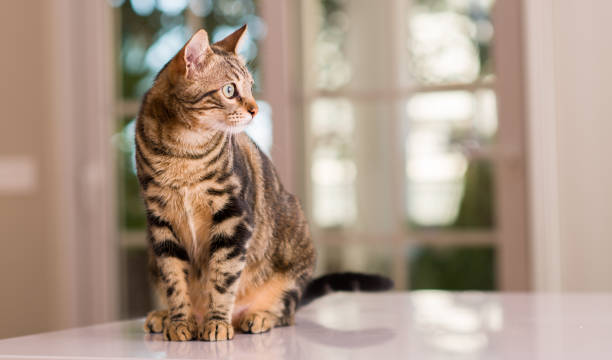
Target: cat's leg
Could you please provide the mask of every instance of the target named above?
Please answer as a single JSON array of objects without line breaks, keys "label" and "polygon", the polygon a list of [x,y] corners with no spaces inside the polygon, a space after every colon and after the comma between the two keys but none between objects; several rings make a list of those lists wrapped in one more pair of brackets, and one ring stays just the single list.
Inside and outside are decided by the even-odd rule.
[{"label": "cat's leg", "polygon": [[[187,280],[189,261],[189,257],[186,250],[177,240],[170,224],[159,218],[149,219],[153,254],[158,274],[158,284],[168,306],[167,316],[161,321],[165,340],[180,341],[186,341],[194,339],[197,333],[197,324],[192,315],[192,305],[189,297]],[[156,314],[150,314],[151,319],[157,319]]]},{"label": "cat's leg", "polygon": [[168,316],[165,320],[164,325],[164,337],[166,340],[179,341],[184,341],[193,340],[197,333],[197,324],[192,315],[192,305],[189,297],[186,277],[184,273],[186,269],[186,262],[180,259],[169,257],[161,257],[159,259],[163,290],[165,294],[168,305]]},{"label": "cat's leg", "polygon": [[207,341],[230,340],[234,335],[234,329],[231,323],[231,318],[234,307],[235,298],[240,276],[246,262],[246,252],[247,244],[251,236],[251,227],[240,218],[228,216],[217,216],[216,223],[211,234],[208,269],[205,279],[205,290],[208,297],[208,306],[206,315],[199,333],[199,338]]},{"label": "cat's leg", "polygon": [[293,325],[295,313],[299,304],[304,289],[311,278],[314,269],[316,257],[313,246],[307,231],[307,226],[304,221],[301,226],[295,227],[298,222],[291,223],[291,229],[279,232],[279,234],[285,234],[287,240],[278,239],[274,240],[280,243],[274,253],[269,255],[267,274],[271,274],[263,284],[249,289],[245,280],[237,304],[241,309],[243,305],[247,309],[238,315],[234,322],[241,331],[247,333],[259,333],[268,331],[273,327]]},{"label": "cat's leg", "polygon": [[241,301],[249,304],[248,308],[236,321],[240,330],[246,333],[260,333],[269,331],[272,327],[293,325],[295,312],[298,304],[301,292],[300,288],[294,280],[284,274],[276,274],[261,286],[251,292],[245,299],[241,299]]}]

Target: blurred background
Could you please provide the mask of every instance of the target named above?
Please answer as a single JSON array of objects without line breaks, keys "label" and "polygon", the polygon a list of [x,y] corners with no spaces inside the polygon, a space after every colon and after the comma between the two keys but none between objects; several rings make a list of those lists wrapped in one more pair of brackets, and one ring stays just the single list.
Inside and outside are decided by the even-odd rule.
[{"label": "blurred background", "polygon": [[612,11],[612,4],[602,0],[380,0],[35,0],[0,2],[0,37],[6,53],[0,59],[0,232],[2,240],[0,255],[0,338],[145,315],[155,304],[147,281],[145,219],[134,167],[134,121],[142,98],[156,74],[197,29],[204,28],[215,42],[246,22],[249,30],[240,50],[255,78],[255,94],[261,110],[247,132],[272,158],[286,186],[300,198],[308,216],[319,256],[317,272],[356,271],[379,273],[393,278],[398,290],[434,289],[496,291],[612,291],[612,186],[610,91],[612,48],[604,36],[612,31],[612,24],[604,17]]}]

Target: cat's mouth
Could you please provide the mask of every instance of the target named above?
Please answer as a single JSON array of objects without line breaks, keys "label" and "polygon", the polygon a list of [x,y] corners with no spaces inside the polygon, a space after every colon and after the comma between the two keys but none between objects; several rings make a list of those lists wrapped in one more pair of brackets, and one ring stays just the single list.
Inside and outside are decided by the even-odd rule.
[{"label": "cat's mouth", "polygon": [[227,116],[225,123],[229,126],[245,126],[249,124],[252,120],[254,118],[249,114],[245,114],[235,113]]},{"label": "cat's mouth", "polygon": [[239,133],[251,122],[253,118],[250,114],[245,114],[235,113],[229,115],[222,120],[217,120],[216,125],[212,126],[218,130],[220,130],[229,133]]}]

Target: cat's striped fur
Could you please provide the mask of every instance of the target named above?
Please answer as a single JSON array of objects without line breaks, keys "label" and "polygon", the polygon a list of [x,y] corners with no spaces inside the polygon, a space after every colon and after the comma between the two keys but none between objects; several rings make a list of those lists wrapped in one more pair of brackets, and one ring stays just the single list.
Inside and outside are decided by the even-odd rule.
[{"label": "cat's striped fur", "polygon": [[[222,42],[209,46],[206,33],[201,30],[159,74],[154,85],[144,99],[136,125],[136,157],[139,181],[147,212],[151,270],[162,297],[167,300],[168,310],[149,314],[147,328],[153,331],[163,331],[168,340],[189,340],[197,335],[204,340],[225,340],[233,337],[232,320],[244,332],[262,332],[274,326],[291,324],[302,291],[313,270],[315,256],[306,221],[296,198],[284,190],[269,159],[239,128],[249,121],[257,110],[250,89],[253,80],[234,51],[237,42],[244,32],[244,27]],[[235,98],[226,98],[220,90],[226,83],[233,83],[238,94]]]},{"label": "cat's striped fur", "polygon": [[315,254],[306,221],[296,197],[285,191],[268,157],[241,131],[257,112],[257,106],[251,93],[252,77],[234,51],[245,30],[244,26],[220,42],[209,45],[206,31],[200,30],[163,69],[143,101],[136,125],[136,159],[138,176],[147,212],[148,235],[150,243],[150,267],[156,285],[168,308],[150,313],[144,327],[151,332],[163,332],[167,340],[225,340],[233,337],[235,327],[245,332],[256,333],[266,331],[273,327],[292,324],[296,308],[313,271]]}]

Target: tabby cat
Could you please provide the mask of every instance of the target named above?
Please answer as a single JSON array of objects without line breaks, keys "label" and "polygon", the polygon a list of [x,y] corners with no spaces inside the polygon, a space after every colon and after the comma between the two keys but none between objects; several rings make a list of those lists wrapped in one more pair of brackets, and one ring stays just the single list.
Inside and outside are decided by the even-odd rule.
[{"label": "tabby cat", "polygon": [[372,275],[336,274],[310,281],[315,263],[315,253],[306,220],[296,197],[285,190],[270,160],[242,130],[259,111],[251,91],[253,79],[235,50],[246,29],[246,25],[219,42],[209,45],[207,31],[199,30],[156,77],[154,84],[144,98],[136,124],[136,160],[138,176],[147,214],[147,231],[152,278],[168,309],[150,312],[145,322],[145,331],[164,334],[166,340],[183,341],[197,339],[212,341],[233,339],[235,328],[247,333],[261,333],[277,326],[292,325],[297,306],[331,290],[382,290],[390,287],[390,280]]}]

